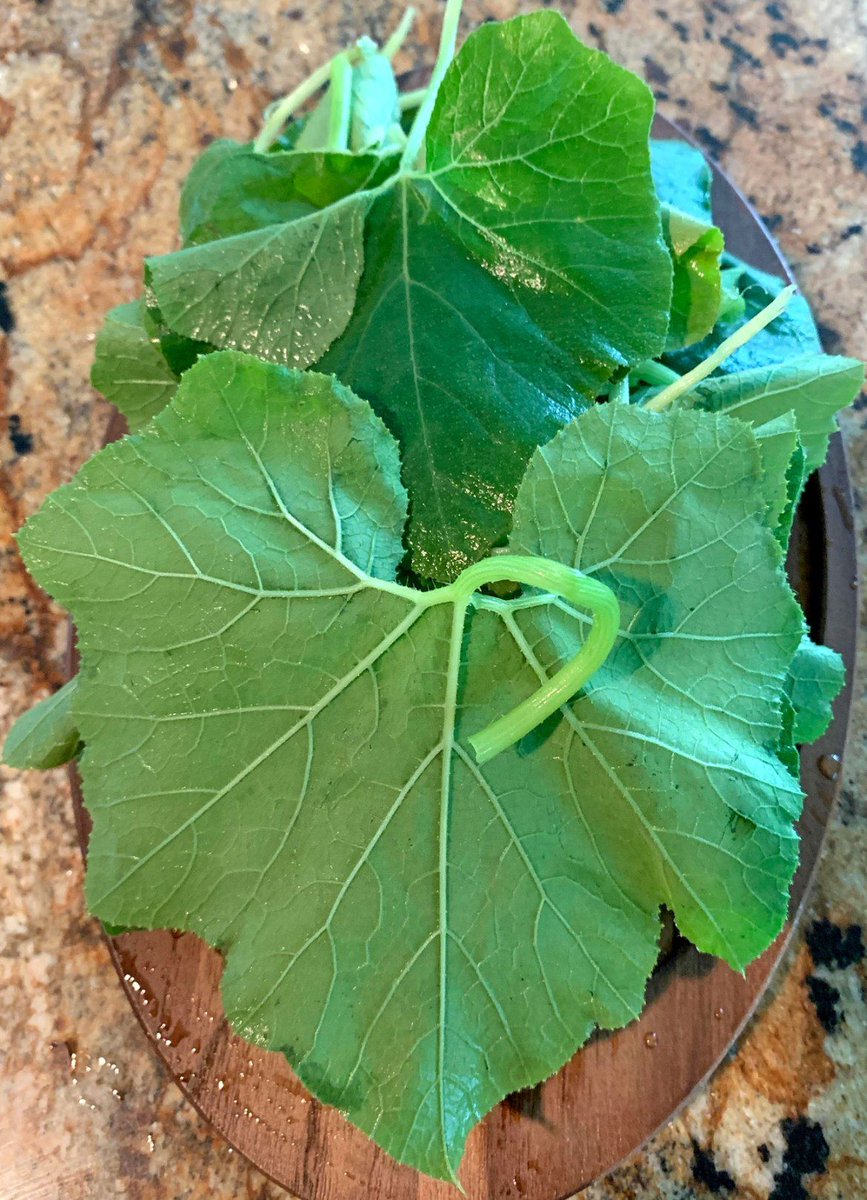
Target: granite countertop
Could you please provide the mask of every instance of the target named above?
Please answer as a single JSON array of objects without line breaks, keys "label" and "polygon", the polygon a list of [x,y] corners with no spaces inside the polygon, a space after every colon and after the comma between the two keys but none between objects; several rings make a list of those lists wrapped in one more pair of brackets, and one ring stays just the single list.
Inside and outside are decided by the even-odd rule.
[{"label": "granite countertop", "polygon": [[[95,333],[107,308],[138,293],[143,254],[173,247],[178,187],[196,153],[216,134],[249,138],[267,101],[369,22],[375,36],[394,25],[398,6],[321,0],[295,7],[291,0],[7,0],[0,24],[0,370],[3,571],[0,580],[0,652],[5,658],[0,696],[5,723],[63,677],[64,618],[25,576],[10,533],[99,446],[108,411],[87,386]],[[97,925],[84,914],[81,866],[65,774],[21,775],[3,769],[0,849],[0,1015],[4,1031],[0,1053],[0,1194],[17,1200],[273,1198],[284,1195],[207,1129],[150,1051],[120,988]],[[708,0],[567,0],[563,5],[576,31],[649,79],[664,112],[689,128],[749,194],[786,251],[817,314],[827,349],[867,357],[867,13],[862,0]],[[867,910],[867,701],[858,687],[842,796],[806,916],[770,997],[738,1048],[689,1108],[632,1160],[584,1194],[592,1200],[688,1200],[715,1195],[767,1200],[867,1197],[867,969],[861,925]],[[866,402],[843,419],[856,488],[867,486]],[[516,12],[515,0],[467,0],[470,22]],[[423,0],[416,45],[432,39],[433,1]],[[857,495],[859,548],[866,532]]]}]

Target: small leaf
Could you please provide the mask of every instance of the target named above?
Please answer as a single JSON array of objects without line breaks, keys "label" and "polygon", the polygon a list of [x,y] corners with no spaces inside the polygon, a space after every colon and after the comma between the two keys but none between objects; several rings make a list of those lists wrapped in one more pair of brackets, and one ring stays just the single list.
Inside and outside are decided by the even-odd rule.
[{"label": "small leaf", "polygon": [[315,361],[344,328],[352,312],[363,259],[362,234],[367,201],[363,193],[292,222],[240,234],[146,260],[146,278],[153,302],[168,327],[181,335],[222,348],[255,350],[260,355],[291,366],[304,367]]},{"label": "small leaf", "polygon": [[91,384],[124,414],[131,430],[139,428],[168,403],[176,389],[178,377],[167,362],[158,337],[148,328],[144,302],[140,299],[117,307],[109,311],[96,342],[96,353],[91,375]]},{"label": "small leaf", "polygon": [[[665,355],[665,362],[681,373],[685,373],[707,357],[741,325],[755,316],[778,296],[786,285],[783,280],[741,262],[726,252],[721,260],[729,289],[724,317],[706,338],[688,347]],[[821,345],[809,305],[803,295],[796,294],[783,312],[763,330],[722,363],[715,373],[720,376],[783,362],[792,358],[821,353]],[[743,301],[743,306],[732,304],[730,293],[735,281],[732,271],[736,272],[737,286]]]},{"label": "small leaf", "polygon": [[3,760],[7,766],[19,769],[50,769],[68,762],[80,751],[81,743],[77,722],[72,709],[78,686],[78,678],[74,678],[54,693],[18,718],[7,737],[3,750]]},{"label": "small leaf", "polygon": [[686,401],[708,411],[722,411],[755,425],[764,423],[791,410],[794,414],[806,457],[806,473],[810,473],[825,461],[830,435],[837,430],[836,414],[852,403],[864,383],[864,366],[859,360],[825,355],[811,355],[720,377],[711,377],[697,386]]},{"label": "small leaf", "polygon": [[846,676],[845,666],[839,654],[829,648],[815,643],[805,634],[792,661],[787,685],[787,693],[795,714],[792,735],[794,742],[806,744],[816,741],[827,731],[833,716],[833,702],[843,688]]},{"label": "small leaf", "polygon": [[722,282],[720,268],[720,256],[724,248],[724,239],[720,230],[681,211],[665,206],[663,210],[663,227],[673,262],[673,289],[671,314],[666,346],[670,350],[691,344],[705,337],[714,327],[719,316],[722,300]]}]

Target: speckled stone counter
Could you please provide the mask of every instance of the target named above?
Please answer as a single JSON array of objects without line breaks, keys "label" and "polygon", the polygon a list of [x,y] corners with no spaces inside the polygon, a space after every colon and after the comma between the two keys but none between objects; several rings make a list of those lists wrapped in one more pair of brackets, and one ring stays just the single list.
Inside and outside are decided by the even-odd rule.
[{"label": "speckled stone counter", "polygon": [[[0,482],[3,497],[0,650],[5,659],[0,695],[4,724],[61,678],[65,631],[62,616],[29,582],[14,551],[10,533],[99,446],[108,411],[86,385],[95,336],[104,310],[138,292],[142,255],[173,247],[179,184],[197,152],[216,134],[250,137],[263,106],[342,41],[367,29],[380,36],[398,17],[396,5],[251,0],[5,0],[0,17]],[[96,924],[84,912],[81,866],[65,775],[23,776],[4,770],[0,828],[0,1196],[16,1200],[270,1198],[284,1195],[205,1128],[151,1053],[122,994]],[[867,10],[862,0],[717,1],[578,0],[563,5],[576,31],[649,79],[666,113],[684,124],[745,189],[783,245],[817,314],[827,349],[867,356]],[[768,1000],[734,1054],[689,1108],[632,1160],[584,1194],[592,1200],[687,1200],[715,1195],[767,1200],[867,1198],[867,962],[861,928],[867,909],[867,702],[859,685],[842,797],[806,918]],[[844,420],[856,488],[867,486],[866,405]],[[512,15],[515,0],[468,0],[467,21]],[[408,69],[421,42],[432,42],[434,4],[424,0],[415,42],[398,65]]]}]

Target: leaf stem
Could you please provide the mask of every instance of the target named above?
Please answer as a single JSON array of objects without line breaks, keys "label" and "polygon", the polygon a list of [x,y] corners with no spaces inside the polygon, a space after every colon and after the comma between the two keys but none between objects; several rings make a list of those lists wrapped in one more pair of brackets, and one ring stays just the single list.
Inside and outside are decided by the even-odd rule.
[{"label": "leaf stem", "polygon": [[438,91],[447,70],[454,56],[456,41],[462,6],[462,0],[446,0],[446,4],[437,59],[432,72],[431,79],[409,132],[406,146],[401,161],[401,170],[413,170],[418,166],[425,135],[431,118]]},{"label": "leaf stem", "polygon": [[682,396],[690,391],[733,353],[748,342],[771,322],[784,312],[795,292],[795,285],[789,285],[781,291],[776,298],[749,321],[724,340],[715,351],[695,367],[648,400],[644,407],[649,411],[662,412]]},{"label": "leaf stem", "polygon": [[479,763],[485,763],[529,733],[573,696],[605,662],[613,646],[620,625],[620,607],[614,592],[605,584],[565,565],[544,558],[504,554],[493,556],[465,569],[454,583],[440,591],[441,598],[465,606],[474,591],[485,584],[508,579],[556,593],[578,606],[589,609],[593,617],[593,624],[579,653],[532,695],[469,739]]},{"label": "leaf stem", "polygon": [[404,13],[398,25],[386,41],[381,52],[387,59],[392,60],[403,45],[407,38],[415,21],[416,11],[415,7],[409,6]]}]

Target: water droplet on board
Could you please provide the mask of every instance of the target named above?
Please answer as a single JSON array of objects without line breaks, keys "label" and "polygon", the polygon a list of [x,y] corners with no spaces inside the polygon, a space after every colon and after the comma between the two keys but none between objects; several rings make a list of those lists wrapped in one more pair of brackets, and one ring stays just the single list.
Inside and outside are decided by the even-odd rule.
[{"label": "water droplet on board", "polygon": [[725,1009],[722,1007],[720,1007],[715,1010],[714,1015],[715,1019],[720,1020],[724,1017],[725,1013]]},{"label": "water droplet on board", "polygon": [[841,760],[839,754],[828,754],[820,756],[817,764],[820,772],[824,777],[832,781],[838,778],[841,764]]},{"label": "water droplet on board", "polygon": [[647,1048],[652,1049],[657,1047],[658,1043],[658,1036],[656,1032],[649,1032],[644,1037],[644,1043]]}]

